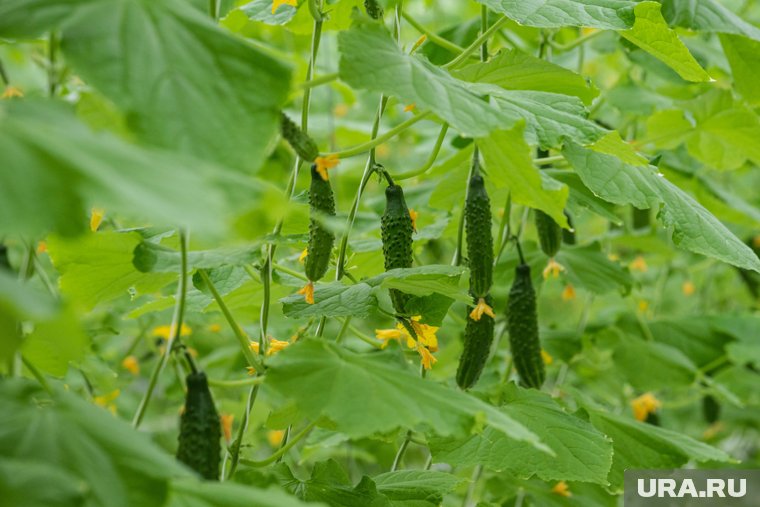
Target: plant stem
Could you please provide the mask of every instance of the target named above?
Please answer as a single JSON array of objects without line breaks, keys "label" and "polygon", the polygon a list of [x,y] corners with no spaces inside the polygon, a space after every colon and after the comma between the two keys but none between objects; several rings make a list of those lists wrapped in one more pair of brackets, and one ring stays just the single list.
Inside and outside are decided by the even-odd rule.
[{"label": "plant stem", "polygon": [[231,388],[261,385],[265,380],[265,375],[257,375],[249,378],[236,380],[224,380],[208,378],[208,383],[210,386],[224,388]]},{"label": "plant stem", "polygon": [[217,0],[209,0],[209,15],[214,22],[218,21],[217,20],[218,12],[218,5]]},{"label": "plant stem", "polygon": [[263,374],[265,368],[260,358],[253,351],[250,346],[251,341],[237,323],[222,297],[204,269],[199,269],[198,273],[204,283],[212,294],[214,299],[225,317],[240,345],[247,362],[255,369],[258,374]]},{"label": "plant stem", "polygon": [[395,174],[391,177],[395,180],[403,180],[422,175],[430,169],[436,161],[449,127],[448,123],[444,123],[441,129],[433,149],[424,165],[417,169],[403,173]]},{"label": "plant stem", "polygon": [[241,458],[240,463],[250,467],[263,467],[275,462],[292,448],[312,430],[316,426],[316,422],[312,422],[296,435],[290,439],[290,441],[266,459],[258,461]]},{"label": "plant stem", "polygon": [[396,454],[390,470],[392,472],[397,471],[401,461],[405,453],[412,438],[412,430],[408,430],[403,441]]},{"label": "plant stem", "polygon": [[473,498],[477,483],[479,479],[482,472],[482,465],[478,464],[474,468],[468,488],[465,496],[463,500],[462,507],[468,507]]},{"label": "plant stem", "polygon": [[308,279],[304,274],[291,269],[276,263],[275,262],[272,266],[273,269],[284,273],[296,278],[307,281]]},{"label": "plant stem", "polygon": [[563,45],[557,43],[553,41],[550,42],[551,47],[555,50],[559,52],[563,52],[568,51],[598,36],[605,32],[602,30],[598,30],[589,34],[579,37],[568,43]]},{"label": "plant stem", "polygon": [[426,28],[418,22],[410,15],[406,11],[402,11],[402,16],[410,25],[423,34],[433,43],[444,49],[456,54],[462,53],[465,49],[460,46],[439,36]]},{"label": "plant stem", "polygon": [[336,345],[341,343],[344,336],[350,325],[351,320],[351,316],[347,316],[344,320],[339,331],[337,336],[336,337],[335,341]]},{"label": "plant stem", "polygon": [[53,394],[53,391],[42,373],[25,357],[21,354],[21,360],[23,364],[30,372],[40,384],[49,394]]},{"label": "plant stem", "polygon": [[225,473],[224,469],[222,475],[222,476],[228,479],[235,473],[239,462],[239,458],[240,448],[242,444],[242,440],[247,429],[250,419],[250,413],[257,398],[260,385],[254,385],[249,392],[245,409],[244,408],[241,424],[238,429],[237,436],[228,450],[228,454],[230,462],[229,472]]},{"label": "plant stem", "polygon": [[511,191],[508,192],[503,214],[499,228],[499,232],[497,240],[498,250],[494,259],[494,266],[496,266],[505,248],[511,233],[511,207],[512,209]]},{"label": "plant stem", "polygon": [[480,49],[481,45],[489,39],[493,33],[499,29],[508,19],[506,16],[502,16],[488,29],[479,36],[471,45],[464,49],[460,55],[443,66],[443,68],[450,69],[457,69],[471,54]]},{"label": "plant stem", "polygon": [[57,60],[57,55],[59,40],[55,32],[51,31],[49,35],[48,48],[48,91],[50,97],[54,97],[56,94],[58,86]]},{"label": "plant stem", "polygon": [[159,359],[151,374],[148,387],[143,397],[133,418],[132,422],[133,428],[138,428],[142,421],[155,388],[159,377],[167,362],[170,354],[173,352],[174,344],[180,339],[180,335],[184,318],[187,288],[187,276],[188,264],[187,260],[188,242],[189,234],[183,229],[179,230],[181,264],[179,281],[173,317],[171,325],[169,339],[166,344],[164,352]]},{"label": "plant stem", "polygon": [[316,78],[311,79],[300,84],[300,87],[304,89],[308,89],[316,87],[325,84],[329,83],[338,79],[340,75],[338,71],[333,73],[325,74]]},{"label": "plant stem", "polygon": [[556,155],[558,156],[553,156],[537,158],[533,159],[533,164],[539,166],[547,165],[551,165],[565,160],[562,155]]},{"label": "plant stem", "polygon": [[408,128],[432,114],[430,111],[425,111],[405,121],[393,128],[389,130],[382,135],[374,138],[367,142],[345,150],[326,154],[326,156],[333,156],[342,159],[348,158],[362,154],[391,139]]}]

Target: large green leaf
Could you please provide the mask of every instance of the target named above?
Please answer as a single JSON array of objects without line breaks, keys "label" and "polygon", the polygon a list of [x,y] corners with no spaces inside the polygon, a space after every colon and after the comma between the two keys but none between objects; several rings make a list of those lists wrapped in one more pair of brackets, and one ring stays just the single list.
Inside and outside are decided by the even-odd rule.
[{"label": "large green leaf", "polygon": [[309,479],[301,480],[294,475],[286,465],[282,464],[277,467],[276,472],[277,477],[282,486],[294,495],[307,502],[321,502],[332,507],[390,507],[388,500],[378,492],[374,482],[368,477],[364,476],[358,484],[354,486],[345,471],[336,461],[331,459],[325,462],[320,462],[315,464]]},{"label": "large green leaf", "polygon": [[715,0],[663,0],[663,14],[669,24],[698,31],[732,34],[740,35],[760,42],[760,28],[752,25],[741,18]]},{"label": "large green leaf", "polygon": [[576,247],[563,247],[557,255],[557,261],[566,268],[568,280],[575,286],[582,287],[597,294],[602,294],[613,292],[628,293],[633,285],[633,281],[629,272],[619,264],[610,260],[601,250],[598,244]]},{"label": "large green leaf", "polygon": [[675,31],[669,28],[661,13],[661,4],[649,1],[638,3],[634,10],[636,18],[633,27],[619,33],[624,37],[662,61],[674,70],[685,80],[696,82],[705,82],[711,79],[707,72],[701,67],[678,36]]},{"label": "large green leaf", "polygon": [[61,47],[76,73],[111,99],[127,114],[130,126],[146,142],[245,169],[258,168],[279,126],[279,109],[287,97],[290,77],[287,68],[273,58],[216,27],[205,14],[190,8],[181,0],[154,2],[139,0],[58,0],[44,2],[34,1],[34,7],[24,0],[8,0],[0,9],[0,35],[8,37],[19,35],[35,35],[45,28],[59,27],[62,35]]},{"label": "large green leaf", "polygon": [[503,50],[487,62],[474,64],[453,72],[455,76],[466,81],[494,84],[509,90],[533,90],[575,96],[579,98],[586,104],[590,104],[600,91],[582,76],[565,68],[547,61],[517,50]]},{"label": "large green leaf", "polygon": [[577,26],[619,30],[629,28],[634,22],[634,10],[635,2],[628,0],[476,0],[495,11],[502,13],[523,25],[545,28],[559,28],[567,26]]},{"label": "large green leaf", "polygon": [[563,480],[593,482],[605,485],[612,462],[612,442],[588,422],[569,414],[547,395],[534,390],[520,389],[512,383],[504,387],[508,403],[503,410],[516,420],[529,427],[553,450],[556,456],[551,456],[540,452],[523,442],[518,442],[488,428],[480,435],[473,436],[464,440],[440,439],[430,442],[435,460],[449,463],[453,466],[465,466],[479,464],[496,471],[507,470],[525,479],[535,475],[544,480]]},{"label": "large green leaf", "polygon": [[398,356],[390,352],[359,354],[323,341],[309,340],[296,344],[277,354],[269,363],[265,385],[296,403],[302,413],[314,421],[323,417],[335,423],[338,430],[353,437],[360,437],[402,428],[421,427],[441,435],[467,434],[484,423],[504,434],[542,449],[546,449],[537,436],[504,412],[468,394],[422,378],[407,365],[398,361]]},{"label": "large green leaf", "polygon": [[674,227],[673,239],[676,244],[685,249],[717,259],[747,269],[760,271],[760,261],[752,250],[690,196],[665,179],[652,167],[636,167],[625,163],[616,157],[598,152],[570,142],[563,152],[587,187],[602,198],[616,204],[630,204],[640,209],[657,208],[663,203],[659,216],[665,225]]},{"label": "large green leaf", "polygon": [[170,482],[169,496],[163,507],[303,507],[307,505],[314,507],[324,506],[324,504],[305,503],[275,487],[264,490],[247,487],[230,482],[218,483],[207,481],[201,482],[196,480],[183,479]]},{"label": "large green leaf", "polygon": [[753,70],[760,68],[760,42],[733,35],[721,35],[720,40],[725,54],[730,64],[735,88],[751,105],[756,106],[760,105],[760,82]]},{"label": "large green leaf", "polygon": [[557,183],[549,188],[545,188],[545,182],[537,168],[533,165],[530,147],[526,143],[523,137],[523,125],[518,125],[514,129],[497,131],[487,137],[478,139],[477,144],[482,152],[489,178],[499,188],[509,188],[513,202],[541,210],[552,216],[557,223],[567,227],[567,221],[563,211],[567,200],[568,192],[567,186]]},{"label": "large green leaf", "polygon": [[[105,134],[95,134],[73,117],[63,105],[50,102],[13,102],[0,107],[0,151],[3,155],[3,162],[0,166],[0,229],[9,234],[37,235],[53,230],[67,235],[86,229],[88,210],[94,205],[132,218],[149,219],[155,224],[186,224],[203,232],[224,230],[223,218],[227,210],[222,191],[212,178],[212,169],[204,164],[162,152],[138,148]],[[177,190],[180,181],[182,191]]]},{"label": "large green leaf", "polygon": [[[688,386],[692,384],[697,376],[697,368],[686,356],[677,349],[668,345],[661,343],[631,338],[627,338],[615,349],[614,356],[617,370],[624,375],[630,384],[639,391],[644,391]],[[643,362],[641,358],[647,358]]]},{"label": "large green leaf", "polygon": [[729,461],[730,457],[723,451],[688,437],[682,433],[644,423],[619,415],[599,411],[591,412],[591,421],[594,426],[612,439],[614,452],[612,467],[608,478],[611,486],[615,491],[622,488],[624,471],[628,469],[656,469],[677,468],[692,460],[700,462],[709,461]]},{"label": "large green leaf", "polygon": [[431,507],[441,505],[444,495],[455,489],[463,481],[455,475],[433,470],[399,470],[381,474],[373,477],[377,490],[385,496],[393,507]]},{"label": "large green leaf", "polygon": [[[251,246],[219,248],[211,250],[189,251],[187,255],[188,267],[192,269],[204,269],[217,268],[223,266],[241,266],[252,263],[260,258],[260,245],[251,245]],[[143,241],[136,246],[133,253],[133,263],[135,268],[142,272],[167,272],[178,273],[181,265],[181,255],[179,251],[153,242]]]}]

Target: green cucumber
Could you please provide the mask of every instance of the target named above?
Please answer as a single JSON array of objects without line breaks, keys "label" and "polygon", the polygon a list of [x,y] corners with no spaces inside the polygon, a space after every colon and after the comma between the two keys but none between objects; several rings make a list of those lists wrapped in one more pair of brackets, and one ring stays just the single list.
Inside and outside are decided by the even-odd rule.
[{"label": "green cucumber", "polygon": [[[490,202],[482,176],[476,166],[469,181],[465,209],[465,222],[468,260],[470,271],[470,292],[476,298],[482,298],[488,295],[492,284],[492,275],[494,258]],[[477,160],[473,163],[477,165]]]},{"label": "green cucumber", "polygon": [[[486,365],[494,335],[494,319],[488,315],[483,315],[478,321],[468,317],[466,323],[464,339],[464,348],[460,359],[456,377],[457,385],[463,389],[467,389],[475,385]],[[486,296],[485,301],[490,307],[492,303],[490,296]],[[470,307],[468,311],[468,315],[474,308]]]},{"label": "green cucumber", "polygon": [[201,372],[196,372],[188,375],[186,379],[187,387],[186,401],[180,424],[179,446],[177,452],[177,458],[207,480],[219,480],[221,426],[219,417],[210,392],[205,374]]},{"label": "green cucumber", "polygon": [[303,160],[307,162],[313,162],[319,156],[319,150],[315,141],[298,127],[288,116],[283,113],[281,115],[281,132],[284,139],[286,139],[298,156]]},{"label": "green cucumber", "polygon": [[[400,186],[393,184],[387,187],[385,192],[386,198],[386,207],[381,219],[381,233],[383,246],[384,264],[386,271],[399,268],[412,268],[413,258],[412,244],[413,240],[413,226],[411,217],[405,201],[403,190]],[[405,307],[411,296],[396,289],[390,289],[390,296],[394,307],[399,314],[406,315]]]},{"label": "green cucumber", "polygon": [[515,271],[515,278],[509,293],[507,312],[507,326],[513,361],[522,385],[531,388],[540,388],[545,379],[545,370],[540,346],[537,312],[536,294],[532,284],[530,268],[527,264],[519,264]]},{"label": "green cucumber", "polygon": [[322,225],[323,216],[336,216],[334,195],[329,180],[324,180],[316,170],[316,165],[312,165],[311,172],[311,182],[309,194],[310,212],[309,238],[305,263],[305,274],[310,282],[314,282],[322,278],[328,270],[331,253],[335,238],[334,233]]},{"label": "green cucumber", "polygon": [[552,258],[556,255],[560,248],[562,240],[562,228],[548,215],[540,210],[536,209],[534,218],[541,249],[548,257]]},{"label": "green cucumber", "polygon": [[384,12],[382,6],[380,6],[376,0],[364,0],[365,9],[368,15],[373,19],[378,19],[382,18]]}]

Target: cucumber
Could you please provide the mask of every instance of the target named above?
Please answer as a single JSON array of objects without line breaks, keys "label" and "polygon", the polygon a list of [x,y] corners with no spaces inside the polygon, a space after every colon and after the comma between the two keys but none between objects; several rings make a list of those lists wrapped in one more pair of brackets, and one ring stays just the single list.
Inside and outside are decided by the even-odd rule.
[{"label": "cucumber", "polygon": [[[476,299],[486,297],[490,290],[493,278],[492,274],[494,259],[490,202],[482,176],[476,166],[469,181],[465,209],[465,220],[468,262],[470,270],[470,292]],[[477,160],[473,163],[477,165]]]},{"label": "cucumber", "polygon": [[364,0],[364,6],[367,13],[372,19],[378,19],[382,18],[383,14],[384,14],[382,6],[380,6],[376,0]]},{"label": "cucumber", "polygon": [[562,240],[562,228],[548,215],[540,210],[536,209],[534,217],[538,236],[541,249],[548,257],[553,258],[558,252],[560,248]]},{"label": "cucumber", "polygon": [[208,480],[219,480],[221,426],[220,421],[204,372],[196,372],[188,375],[186,379],[187,387],[186,401],[180,424],[179,446],[177,452],[177,459],[184,463],[204,478]]},{"label": "cucumber", "polygon": [[522,385],[526,387],[540,389],[545,379],[545,370],[540,346],[537,312],[536,295],[532,283],[530,268],[527,264],[519,264],[515,271],[515,278],[509,293],[507,311],[507,326],[513,361]]},{"label": "cucumber", "polygon": [[[457,385],[463,389],[468,389],[476,384],[486,364],[489,355],[494,333],[494,318],[484,314],[478,321],[467,317],[464,339],[464,348],[460,359],[456,377]],[[486,302],[490,307],[492,303],[490,296],[486,296]],[[468,313],[472,312],[473,308],[469,307]]]},{"label": "cucumber", "polygon": [[303,160],[307,162],[313,162],[319,156],[319,150],[315,141],[298,127],[285,113],[281,113],[281,133],[284,139],[286,139],[298,156]]},{"label": "cucumber", "polygon": [[[413,261],[413,229],[412,220],[404,196],[403,190],[400,186],[393,184],[387,187],[385,192],[386,198],[386,207],[381,219],[381,233],[383,246],[384,266],[386,271],[399,268],[411,268]],[[396,289],[390,289],[390,296],[394,307],[399,314],[406,315],[405,307],[411,296]]]},{"label": "cucumber", "polygon": [[312,165],[311,172],[311,182],[309,194],[310,216],[309,237],[305,262],[305,274],[310,282],[314,282],[322,278],[328,270],[331,253],[335,239],[333,232],[324,227],[321,222],[324,216],[335,216],[335,202],[333,192],[329,180],[323,180],[316,169],[316,165]]}]

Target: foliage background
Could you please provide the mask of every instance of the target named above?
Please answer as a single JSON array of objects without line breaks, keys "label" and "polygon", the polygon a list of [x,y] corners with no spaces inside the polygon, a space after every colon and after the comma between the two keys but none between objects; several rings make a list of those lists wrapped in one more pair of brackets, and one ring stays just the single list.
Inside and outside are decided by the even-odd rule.
[{"label": "foliage background", "polygon": [[[370,21],[358,0],[329,1],[313,74],[326,82],[307,88],[314,24],[307,5],[283,6],[272,16],[270,1],[220,2],[216,28],[204,1],[4,0],[0,3],[0,55],[7,87],[0,109],[0,232],[11,266],[0,274],[0,352],[7,377],[0,384],[0,496],[21,505],[284,505],[314,500],[330,505],[616,505],[624,468],[758,466],[758,407],[758,257],[760,130],[760,92],[754,74],[760,55],[760,6],[749,1],[554,0],[561,8],[534,15],[510,0],[404,2],[398,43],[393,40],[394,5],[386,5],[385,26]],[[308,223],[308,171],[301,170],[288,196],[296,156],[278,136],[279,110],[299,119],[308,88],[308,129],[323,153],[344,151],[368,141],[382,92],[389,96],[378,131],[400,133],[375,147],[375,156],[394,176],[420,172],[402,181],[409,205],[418,212],[414,266],[430,266],[384,280],[379,228],[384,186],[374,175],[367,183],[350,231],[346,269],[359,284],[335,282],[332,268],[316,293],[330,302],[306,307],[297,292]],[[474,136],[484,159],[497,238],[509,223],[519,233],[538,288],[542,344],[550,359],[544,394],[514,386],[503,311],[517,258],[508,244],[495,266],[496,345],[478,387],[465,395],[453,387],[465,316],[466,274],[448,266],[454,254]],[[239,435],[252,388],[257,394],[242,440],[242,463],[231,480],[209,487],[173,461],[184,386],[184,363],[175,356],[161,373],[138,433],[130,427],[163,351],[177,305],[180,229],[189,231],[188,286],[182,338],[211,379],[219,413],[233,418],[228,445]],[[394,344],[380,354],[373,330],[393,326],[386,288],[391,284],[436,294],[424,317],[439,326],[437,365],[420,380],[416,354]],[[528,206],[561,218],[564,207],[572,213],[578,243],[556,257],[566,270],[558,277],[540,277],[547,260],[538,248]],[[492,66],[440,69],[457,55],[428,39],[408,57],[421,32],[416,24],[464,49],[478,38],[483,4],[489,8],[487,24],[502,23],[489,42]],[[339,215],[328,223],[341,238],[367,162],[366,149],[330,170]],[[262,336],[299,341],[268,359],[264,382],[248,376],[239,340]],[[660,402],[655,421],[637,422],[630,402],[649,392]],[[231,327],[198,270],[207,271],[235,322]],[[277,452],[289,427],[292,446],[278,463],[255,463]],[[554,167],[539,173],[532,161],[537,147],[548,151]],[[721,408],[717,422],[704,420],[704,398],[716,399]],[[269,294],[263,267],[272,244],[277,246]],[[423,173],[445,121],[449,124],[433,165]],[[633,206],[651,208],[642,227],[635,227]]]}]

